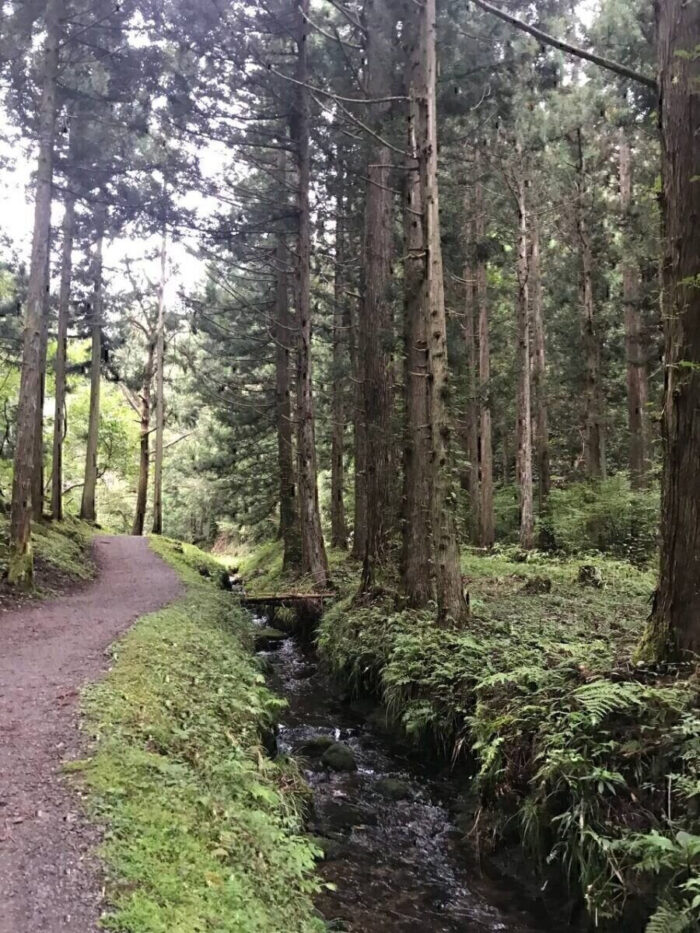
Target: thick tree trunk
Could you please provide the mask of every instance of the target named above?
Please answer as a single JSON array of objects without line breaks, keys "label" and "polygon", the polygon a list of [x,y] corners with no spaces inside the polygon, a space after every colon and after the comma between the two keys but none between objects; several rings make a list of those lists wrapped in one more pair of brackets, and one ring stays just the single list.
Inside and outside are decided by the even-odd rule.
[{"label": "thick tree trunk", "polygon": [[465,198],[465,246],[467,253],[464,269],[465,295],[463,334],[465,343],[467,368],[465,421],[464,432],[465,451],[467,462],[467,487],[469,495],[469,524],[470,538],[473,542],[478,543],[480,523],[479,512],[480,502],[479,479],[479,404],[477,388],[478,376],[478,364],[476,287],[474,261],[474,221],[469,215],[473,208],[466,193]]},{"label": "thick tree trunk", "polygon": [[[410,606],[424,609],[434,598],[434,569],[432,555],[431,495],[429,381],[428,349],[425,308],[427,304],[427,278],[425,273],[424,214],[419,175],[417,169],[419,160],[416,134],[418,119],[417,99],[414,95],[410,102],[407,147],[409,154],[405,175],[404,218],[404,326],[405,378],[404,499],[402,521],[402,557],[401,561],[402,587]],[[417,51],[414,48],[407,70],[407,84],[411,84]]]},{"label": "thick tree trunk", "polygon": [[[362,292],[360,307],[359,347],[363,370],[364,412],[365,418],[367,522],[361,586],[365,591],[374,585],[377,565],[382,560],[391,523],[391,497],[392,321],[391,290],[392,232],[392,195],[390,181],[391,152],[387,146],[372,137],[368,143],[368,157],[363,249]],[[366,32],[366,94],[373,98],[384,98],[392,93],[392,40],[393,20],[385,0],[364,0],[364,21]],[[373,130],[380,136],[385,136],[389,104],[377,104],[372,107],[370,117]]]},{"label": "thick tree trunk", "polygon": [[167,263],[167,233],[164,225],[162,233],[160,256],[160,279],[158,293],[158,310],[156,340],[155,374],[156,386],[156,415],[154,461],[153,510],[153,519],[152,530],[153,534],[162,534],[163,524],[163,504],[162,500],[165,411],[164,382],[165,356],[165,294]]},{"label": "thick tree trunk", "polygon": [[[285,570],[301,570],[301,533],[297,503],[297,491],[294,461],[293,426],[290,389],[290,356],[293,343],[293,327],[289,306],[288,270],[289,250],[284,233],[279,233],[276,247],[275,270],[276,283],[275,300],[275,365],[276,379],[275,386],[280,512],[280,523],[279,534],[284,546],[283,565]],[[281,182],[286,181],[286,153],[282,150],[279,157],[278,166]]]},{"label": "thick tree trunk", "polygon": [[629,464],[631,481],[634,487],[643,487],[646,482],[649,465],[649,435],[647,363],[640,306],[639,270],[630,239],[632,193],[631,152],[625,129],[621,127],[619,138],[619,167],[620,203],[624,226],[626,230],[626,241],[623,245],[623,256],[622,267],[627,379],[628,422],[629,432]]},{"label": "thick tree trunk", "polygon": [[312,329],[310,291],[310,259],[311,235],[309,194],[310,176],[310,157],[309,144],[310,120],[308,82],[308,28],[309,0],[302,0],[298,6],[297,27],[297,42],[296,95],[290,130],[295,151],[297,174],[298,246],[296,277],[297,283],[299,336],[298,353],[298,395],[299,399],[298,422],[298,471],[302,550],[302,572],[309,575],[315,584],[322,587],[326,585],[328,568],[321,523],[318,497],[311,345]]},{"label": "thick tree trunk", "polygon": [[72,256],[75,221],[75,196],[69,191],[66,195],[62,228],[62,250],[55,366],[55,405],[53,438],[51,515],[53,520],[60,521],[63,516],[63,498],[62,494],[63,476],[63,446],[65,431],[67,338],[70,313],[70,302],[72,278]]},{"label": "thick tree trunk", "polygon": [[426,0],[418,10],[419,21],[418,34],[419,52],[411,96],[416,98],[419,173],[424,226],[425,276],[427,281],[425,313],[429,371],[429,408],[431,435],[431,515],[438,623],[443,624],[462,621],[468,612],[463,594],[455,520],[455,494],[450,449],[451,439],[445,302],[439,216],[437,119],[436,114],[436,15],[435,0]]},{"label": "thick tree trunk", "polygon": [[51,211],[58,65],[63,0],[48,0],[45,16],[46,36],[43,55],[44,67],[42,94],[39,113],[39,152],[36,183],[34,225],[29,283],[24,323],[22,362],[17,421],[17,441],[15,451],[10,524],[8,579],[10,583],[30,587],[33,576],[33,562],[31,546],[32,485],[37,417],[37,407],[40,403],[40,385],[41,325],[45,296],[48,285],[47,274]]},{"label": "thick tree trunk", "polygon": [[103,313],[103,261],[104,215],[98,221],[93,271],[93,298],[91,314],[91,373],[88,429],[84,480],[80,513],[80,517],[87,521],[96,521],[96,490],[98,475],[98,454],[100,411],[100,397]]},{"label": "thick tree trunk", "polygon": [[601,407],[602,397],[600,381],[600,344],[596,323],[593,288],[593,256],[586,216],[586,183],[582,133],[579,128],[576,132],[577,194],[575,201],[576,226],[579,243],[581,271],[580,276],[580,296],[584,367],[583,456],[587,477],[595,479],[604,477],[606,472],[604,428]]},{"label": "thick tree trunk", "polygon": [[474,194],[474,206],[475,214],[474,231],[476,251],[475,263],[476,281],[476,299],[478,315],[480,436],[480,483],[479,528],[478,542],[481,547],[492,547],[495,540],[493,501],[493,454],[492,419],[490,393],[490,345],[486,258],[485,249],[485,212],[483,200],[483,185],[480,177],[481,167],[481,156],[478,149],[475,164],[476,180]]},{"label": "thick tree trunk", "polygon": [[520,515],[519,539],[521,547],[529,550],[534,544],[534,525],[532,457],[531,390],[530,355],[528,233],[528,207],[526,197],[527,185],[519,168],[516,183],[518,217],[517,283],[518,289],[516,305],[517,359],[517,451],[516,470],[519,493]]},{"label": "thick tree trunk", "polygon": [[700,38],[700,5],[679,0],[667,0],[657,5],[661,107],[663,186],[662,214],[664,223],[663,306],[666,343],[664,415],[663,419],[664,467],[660,579],[651,620],[640,653],[652,658],[700,653],[700,290],[700,148],[697,143],[697,129],[700,124],[700,99],[698,92],[700,65],[696,52]]},{"label": "thick tree trunk", "polygon": [[549,451],[548,411],[547,404],[545,331],[542,300],[539,223],[536,215],[530,214],[530,281],[529,294],[531,305],[531,345],[532,387],[534,398],[534,412],[535,460],[537,469],[538,491],[538,503],[541,516],[545,511],[551,485]]},{"label": "thick tree trunk", "polygon": [[155,350],[155,341],[150,337],[147,346],[140,397],[140,414],[139,470],[135,513],[132,528],[132,534],[138,536],[143,535],[146,515],[150,460],[150,434],[151,400]]},{"label": "thick tree trunk", "polygon": [[345,295],[345,206],[343,192],[344,183],[342,175],[339,179],[336,202],[335,257],[333,322],[332,371],[332,421],[331,466],[331,547],[347,549],[347,531],[344,500],[344,447],[345,425],[345,395],[346,389],[343,334],[345,329],[347,316],[345,310],[347,299]]},{"label": "thick tree trunk", "polygon": [[44,491],[44,409],[46,393],[46,377],[50,307],[50,264],[51,234],[50,232],[46,277],[47,287],[45,292],[41,326],[40,349],[40,359],[39,363],[40,371],[39,400],[36,412],[35,446],[33,460],[32,495],[32,519],[39,522],[43,519]]}]

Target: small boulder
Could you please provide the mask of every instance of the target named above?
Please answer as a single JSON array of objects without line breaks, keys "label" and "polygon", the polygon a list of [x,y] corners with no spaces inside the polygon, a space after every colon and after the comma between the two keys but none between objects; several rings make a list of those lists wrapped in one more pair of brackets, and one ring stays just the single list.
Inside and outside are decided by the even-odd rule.
[{"label": "small boulder", "polygon": [[334,771],[343,772],[355,771],[357,767],[353,751],[345,744],[338,742],[333,742],[322,755],[321,762],[324,766]]},{"label": "small boulder", "polygon": [[322,824],[325,829],[324,835],[329,832],[346,832],[358,825],[377,825],[377,813],[370,809],[339,800],[329,801],[324,808]]},{"label": "small boulder", "polygon": [[578,582],[580,585],[593,587],[599,589],[604,588],[604,582],[602,574],[599,568],[591,564],[585,564],[580,567],[578,573]]},{"label": "small boulder", "polygon": [[320,758],[332,745],[336,744],[334,738],[328,735],[317,735],[306,740],[296,748],[296,754],[306,758]]},{"label": "small boulder", "polygon": [[375,785],[376,790],[383,796],[389,799],[397,801],[411,797],[411,788],[408,782],[395,778],[385,777],[377,781]]},{"label": "small boulder", "polygon": [[267,651],[279,649],[283,641],[288,637],[286,633],[271,627],[264,627],[257,632],[255,636],[254,647],[254,651]]}]

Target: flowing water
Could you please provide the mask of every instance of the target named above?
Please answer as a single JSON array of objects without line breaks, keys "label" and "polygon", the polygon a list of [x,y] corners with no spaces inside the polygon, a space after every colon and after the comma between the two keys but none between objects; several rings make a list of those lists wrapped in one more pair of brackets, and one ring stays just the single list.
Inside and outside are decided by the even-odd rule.
[{"label": "flowing water", "polygon": [[[300,762],[313,792],[313,809],[308,828],[321,841],[326,857],[319,867],[323,878],[334,887],[318,898],[317,905],[331,929],[359,933],[477,933],[542,933],[559,928],[527,909],[522,893],[514,890],[511,881],[486,879],[465,850],[462,837],[449,816],[449,801],[455,792],[455,780],[436,767],[417,762],[393,747],[390,739],[340,698],[318,666],[312,649],[289,637],[276,651],[260,652],[268,659],[270,686],[290,704],[278,726],[277,746],[280,753],[293,754]],[[324,767],[320,760],[319,736],[345,744],[352,751],[357,770],[337,772]]]}]

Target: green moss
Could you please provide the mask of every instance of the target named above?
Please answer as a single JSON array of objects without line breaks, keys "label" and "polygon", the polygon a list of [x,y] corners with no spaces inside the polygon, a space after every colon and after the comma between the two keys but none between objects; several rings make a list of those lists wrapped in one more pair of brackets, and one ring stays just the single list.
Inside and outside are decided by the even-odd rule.
[{"label": "green moss", "polygon": [[[26,588],[36,587],[41,593],[50,591],[43,578],[48,575],[58,574],[72,580],[90,579],[94,573],[94,567],[89,555],[90,544],[95,530],[89,525],[75,518],[67,517],[63,522],[34,522],[32,526],[31,547],[30,555],[11,555],[7,542],[9,537],[9,522],[4,515],[0,519],[0,569],[5,571],[10,582],[23,582]],[[32,562],[37,563],[32,572],[28,571]]]},{"label": "green moss", "polygon": [[103,924],[118,933],[195,933],[199,931],[310,931],[323,929],[313,912],[311,897],[318,887],[313,872],[315,850],[302,834],[299,812],[304,786],[294,767],[270,762],[261,749],[259,732],[274,721],[282,703],[267,690],[250,651],[251,636],[249,623],[230,595],[224,594],[195,569],[206,556],[189,548],[181,554],[166,540],[153,539],[152,546],[179,570],[188,588],[184,597],[172,607],[142,618],[114,648],[115,665],[103,683],[89,690],[84,700],[87,728],[97,739],[95,753],[83,771],[92,810],[108,828],[103,853],[109,872],[109,899],[113,906]]}]

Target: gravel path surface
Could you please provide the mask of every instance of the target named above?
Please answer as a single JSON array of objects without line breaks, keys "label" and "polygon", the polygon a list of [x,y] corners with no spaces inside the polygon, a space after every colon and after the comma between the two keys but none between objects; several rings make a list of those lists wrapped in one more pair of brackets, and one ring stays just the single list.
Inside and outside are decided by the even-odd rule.
[{"label": "gravel path surface", "polygon": [[183,587],[174,571],[152,551],[143,537],[96,537],[93,555],[99,571],[96,580],[69,594],[47,602],[34,603],[0,615],[0,933],[89,933],[96,930],[102,902],[102,881],[99,866],[91,851],[99,840],[99,831],[84,818],[80,798],[61,776],[61,760],[80,754],[81,738],[78,729],[78,703],[81,686],[100,677],[108,663],[106,648],[140,616],[169,604],[181,594]]}]

